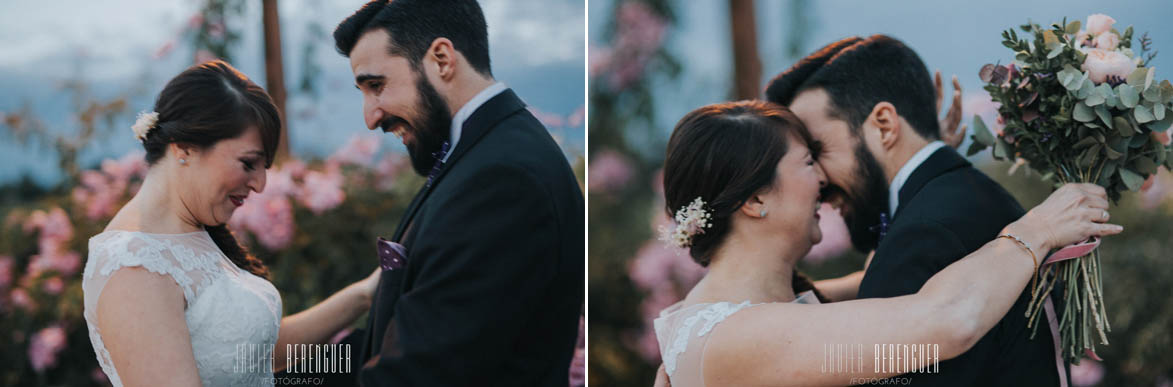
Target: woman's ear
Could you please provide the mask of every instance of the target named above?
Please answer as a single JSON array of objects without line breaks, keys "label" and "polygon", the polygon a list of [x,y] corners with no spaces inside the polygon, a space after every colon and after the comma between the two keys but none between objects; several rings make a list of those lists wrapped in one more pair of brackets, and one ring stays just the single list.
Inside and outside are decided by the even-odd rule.
[{"label": "woman's ear", "polygon": [[199,157],[199,148],[191,144],[181,143],[172,143],[168,145],[168,153],[172,154],[178,161],[181,165],[189,165],[192,161],[193,157]]},{"label": "woman's ear", "polygon": [[763,195],[759,194],[755,194],[748,199],[740,208],[739,211],[743,214],[751,218],[761,218],[766,216],[767,212],[767,207],[763,199]]}]

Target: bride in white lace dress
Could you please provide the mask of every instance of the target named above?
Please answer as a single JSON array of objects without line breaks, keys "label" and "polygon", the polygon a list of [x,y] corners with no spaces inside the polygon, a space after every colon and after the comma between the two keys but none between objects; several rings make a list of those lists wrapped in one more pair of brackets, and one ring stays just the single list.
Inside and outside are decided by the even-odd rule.
[{"label": "bride in white lace dress", "polygon": [[281,297],[267,278],[267,268],[239,245],[224,225],[249,194],[264,189],[266,168],[270,167],[281,132],[278,111],[265,91],[223,61],[214,61],[191,67],[170,81],[158,97],[154,112],[141,115],[133,130],[143,144],[150,169],[137,194],[118,213],[103,232],[91,238],[83,276],[84,316],[99,364],[114,386],[253,386],[274,384],[273,372],[286,366],[284,344],[323,344],[335,333],[347,326],[368,309],[376,275],[351,285],[306,311],[282,319]]},{"label": "bride in white lace dress", "polygon": [[[1107,223],[1107,201],[1104,189],[1090,184],[1066,185],[1014,223],[1007,226],[1000,237],[934,275],[917,294],[902,297],[819,303],[820,294],[793,267],[821,238],[817,214],[826,177],[810,149],[814,143],[801,122],[784,107],[758,100],[710,105],[691,112],[678,123],[670,139],[664,166],[664,193],[668,210],[675,215],[676,228],[667,230],[664,240],[689,249],[690,256],[710,270],[682,301],[662,311],[654,325],[668,381],[674,387],[745,385],[845,385],[894,376],[909,370],[874,365],[876,344],[938,344],[940,361],[955,357],[967,350],[1006,313],[1029,280],[1040,258],[1053,247],[1079,242],[1090,235],[1117,234],[1122,228]],[[851,346],[849,358],[857,363],[849,367],[825,363],[829,344]],[[656,384],[665,385],[661,371]]]}]

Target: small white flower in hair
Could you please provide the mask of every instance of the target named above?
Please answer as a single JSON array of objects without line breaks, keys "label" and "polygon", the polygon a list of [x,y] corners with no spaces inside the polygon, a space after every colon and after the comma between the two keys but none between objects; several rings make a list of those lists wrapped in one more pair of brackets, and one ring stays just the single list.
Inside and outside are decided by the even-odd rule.
[{"label": "small white flower in hair", "polygon": [[660,240],[679,248],[686,248],[691,247],[693,239],[695,235],[704,233],[704,229],[712,226],[710,220],[712,214],[705,210],[705,203],[701,197],[698,197],[687,206],[678,210],[675,214],[675,227],[660,227]]},{"label": "small white flower in hair", "polygon": [[136,137],[140,142],[144,141],[149,131],[154,127],[158,120],[159,113],[151,111],[153,112],[141,112],[139,113],[133,126],[131,127]]}]

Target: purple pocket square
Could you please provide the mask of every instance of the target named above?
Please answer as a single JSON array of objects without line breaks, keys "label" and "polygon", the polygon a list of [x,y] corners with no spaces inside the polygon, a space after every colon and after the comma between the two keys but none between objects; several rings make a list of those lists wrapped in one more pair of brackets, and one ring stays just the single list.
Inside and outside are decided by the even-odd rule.
[{"label": "purple pocket square", "polygon": [[380,261],[380,265],[383,270],[390,270],[399,269],[405,266],[406,262],[406,250],[404,246],[398,243],[392,242],[380,237],[377,239],[377,250]]}]

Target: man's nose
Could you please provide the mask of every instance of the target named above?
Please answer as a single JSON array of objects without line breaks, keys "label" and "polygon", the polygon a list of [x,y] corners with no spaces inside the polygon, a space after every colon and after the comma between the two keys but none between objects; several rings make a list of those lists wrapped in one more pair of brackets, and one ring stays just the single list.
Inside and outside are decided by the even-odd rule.
[{"label": "man's nose", "polygon": [[378,126],[384,116],[383,112],[374,102],[371,97],[366,97],[364,100],[364,119],[368,129],[373,130],[377,129]]}]

